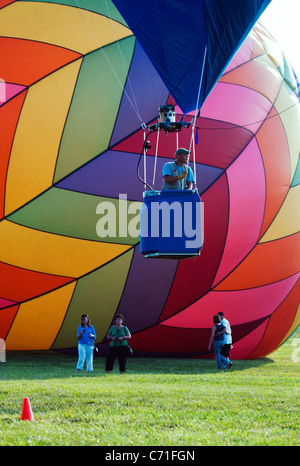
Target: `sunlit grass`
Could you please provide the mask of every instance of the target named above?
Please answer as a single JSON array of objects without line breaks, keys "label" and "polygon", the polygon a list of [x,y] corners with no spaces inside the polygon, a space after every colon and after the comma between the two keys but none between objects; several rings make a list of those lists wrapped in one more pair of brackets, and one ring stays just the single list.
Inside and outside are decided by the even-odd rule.
[{"label": "sunlit grass", "polygon": [[[129,360],[127,374],[112,373],[107,375],[104,370],[105,362],[103,358],[95,358],[93,373],[75,373],[77,357],[53,353],[8,353],[6,363],[0,363],[0,445],[122,445],[183,446],[212,445],[299,445],[299,387],[300,351],[292,343],[300,334],[299,330],[288,342],[267,358],[260,360],[236,361],[229,371],[218,371],[214,360],[181,359],[133,358]],[[34,422],[19,421],[24,396],[29,397],[34,417]]]}]

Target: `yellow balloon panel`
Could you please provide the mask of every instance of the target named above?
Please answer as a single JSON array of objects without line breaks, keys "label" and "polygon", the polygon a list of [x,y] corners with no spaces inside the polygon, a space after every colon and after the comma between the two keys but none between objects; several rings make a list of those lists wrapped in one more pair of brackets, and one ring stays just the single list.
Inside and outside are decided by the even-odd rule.
[{"label": "yellow balloon panel", "polygon": [[132,247],[130,246],[84,240],[56,235],[35,230],[12,223],[5,220],[0,223],[0,240],[1,244],[5,244],[5,248],[1,253],[1,260],[6,263],[30,270],[39,271],[45,273],[69,277],[80,277],[106,263]]},{"label": "yellow balloon panel", "polygon": [[[16,2],[1,10],[0,16],[2,36],[19,38],[52,44],[72,50],[83,54],[87,53],[128,36],[132,35],[131,31],[126,27],[106,17],[78,8],[67,6],[48,3],[30,2],[25,2]],[[38,22],[35,18],[39,18]]]},{"label": "yellow balloon panel", "polygon": [[6,184],[6,192],[5,215],[9,214],[47,189],[52,185],[54,171],[65,119],[68,112],[82,58],[45,78],[29,88],[20,117],[12,149]]},{"label": "yellow balloon panel", "polygon": [[6,348],[9,350],[49,350],[55,337],[61,326],[75,287],[75,282],[74,282],[52,292],[21,304],[13,323],[6,341]]},{"label": "yellow balloon panel", "polygon": [[297,328],[300,324],[300,305],[299,305],[296,313],[294,321],[292,325],[287,334],[281,343],[281,344],[289,338]]},{"label": "yellow balloon panel", "polygon": [[290,189],[284,202],[276,217],[268,230],[261,240],[260,242],[265,242],[275,240],[287,236],[291,235],[300,231],[300,185],[299,185]]},{"label": "yellow balloon panel", "polygon": [[276,109],[279,114],[284,127],[290,129],[286,133],[287,138],[290,151],[291,171],[291,180],[292,182],[298,162],[299,158],[300,148],[300,133],[299,128],[295,122],[300,120],[300,106],[299,101],[295,93],[294,93],[286,86],[282,86],[279,94],[274,104],[274,108]]},{"label": "yellow balloon panel", "polygon": [[[255,28],[252,32],[253,35],[258,38],[260,43],[263,47],[265,53],[263,56],[267,55],[271,63],[272,67],[284,69],[284,57],[282,52],[273,38],[263,26],[259,22],[255,24]],[[257,56],[256,60],[259,59]]]}]

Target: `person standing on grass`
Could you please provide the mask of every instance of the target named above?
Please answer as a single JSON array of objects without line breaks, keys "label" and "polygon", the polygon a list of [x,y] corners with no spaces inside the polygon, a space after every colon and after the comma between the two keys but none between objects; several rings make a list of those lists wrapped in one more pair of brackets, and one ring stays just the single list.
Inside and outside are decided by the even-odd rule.
[{"label": "person standing on grass", "polygon": [[94,342],[96,338],[96,333],[94,328],[91,324],[89,316],[85,314],[81,316],[81,326],[80,324],[77,330],[78,350],[78,360],[76,368],[78,372],[82,370],[86,360],[86,372],[93,372],[93,360]]},{"label": "person standing on grass", "polygon": [[224,313],[222,312],[218,312],[219,317],[220,316],[221,320],[221,324],[225,326],[226,330],[226,333],[224,333],[224,344],[221,350],[221,355],[223,355],[228,361],[227,368],[229,368],[233,365],[230,359],[230,351],[232,347],[232,334],[230,324],[228,320],[224,317]]},{"label": "person standing on grass", "polygon": [[106,360],[106,373],[110,373],[113,369],[114,361],[118,358],[119,365],[119,369],[120,373],[126,373],[126,365],[128,350],[128,340],[132,337],[127,327],[123,325],[124,319],[123,315],[117,314],[115,318],[115,324],[109,330],[107,335],[107,339],[110,340],[109,349]]},{"label": "person standing on grass", "polygon": [[219,315],[213,315],[213,323],[215,324],[212,328],[210,339],[208,347],[208,351],[210,351],[212,342],[213,342],[213,345],[217,363],[218,369],[223,369],[222,365],[223,363],[225,370],[228,364],[228,360],[221,354],[221,350],[224,344],[224,334],[226,331],[226,327],[221,324],[221,319]]}]

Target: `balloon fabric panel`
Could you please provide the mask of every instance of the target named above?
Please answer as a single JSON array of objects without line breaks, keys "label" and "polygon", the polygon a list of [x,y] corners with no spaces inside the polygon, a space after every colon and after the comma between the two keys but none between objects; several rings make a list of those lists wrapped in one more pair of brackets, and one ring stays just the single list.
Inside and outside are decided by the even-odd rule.
[{"label": "balloon fabric panel", "polygon": [[[221,83],[235,84],[241,86],[247,87],[255,90],[272,102],[274,102],[282,84],[283,77],[279,73],[274,71],[272,74],[272,85],[267,85],[270,72],[266,66],[269,61],[261,59],[261,62],[257,61],[251,61],[243,65],[242,68],[238,67],[230,71],[226,71],[222,76],[219,81]],[[262,82],[266,87],[262,87]],[[267,79],[263,78],[266,74]]]},{"label": "balloon fabric panel", "polygon": [[299,273],[291,277],[276,283],[260,287],[259,289],[253,289],[221,292],[217,291],[212,291],[206,294],[203,298],[162,323],[164,325],[174,327],[199,328],[199,327],[210,328],[213,317],[218,311],[221,301],[224,314],[230,313],[232,309],[239,309],[239,313],[233,316],[231,320],[231,325],[238,325],[244,322],[250,314],[253,321],[267,317],[271,314],[272,310],[280,305],[286,296],[287,290],[291,291],[299,278]]},{"label": "balloon fabric panel", "polygon": [[268,321],[266,318],[262,323],[261,321],[247,334],[242,336],[242,337],[234,346],[235,352],[231,351],[231,358],[233,358],[235,354],[239,354],[239,359],[248,359],[251,353],[249,353],[249,349],[251,346],[258,347],[264,337],[266,330],[268,326]]},{"label": "balloon fabric panel", "polygon": [[[50,348],[53,342],[53,339],[59,330],[64,317],[64,311],[69,305],[75,286],[75,281],[67,285],[59,288],[50,293],[43,295],[32,300],[22,303],[14,320],[13,326],[6,339],[6,344],[13,350],[25,349],[26,350],[46,350]],[[22,341],[22,345],[20,348],[20,341]]]},{"label": "balloon fabric panel", "polygon": [[0,324],[1,322],[0,338],[4,339],[5,340],[7,336],[15,317],[16,313],[17,313],[19,308],[19,304],[15,305],[10,305],[6,308],[5,313],[0,313]]},{"label": "balloon fabric panel", "polygon": [[4,214],[5,190],[5,186],[8,166],[10,155],[11,148],[20,112],[26,95],[26,91],[23,91],[20,95],[16,96],[3,107],[0,112],[0,124],[2,129],[1,140],[0,174],[0,218],[3,218]]},{"label": "balloon fabric panel", "polygon": [[297,167],[293,178],[291,186],[294,187],[299,185],[300,183],[300,154],[299,154]]},{"label": "balloon fabric panel", "polygon": [[13,304],[14,304],[14,302],[6,299],[2,299],[1,297],[0,302],[0,308],[4,308],[9,306]]},{"label": "balloon fabric panel", "polygon": [[[64,189],[59,189],[55,187],[47,191],[29,204],[10,216],[10,220],[16,223],[50,233],[82,239],[97,241],[99,238],[97,234],[96,227],[92,229],[90,227],[95,221],[95,214],[99,202],[111,202],[117,213],[118,209],[118,200],[102,197],[89,195]],[[139,242],[139,238],[128,237],[111,238],[108,236],[104,239],[109,242],[124,244],[135,244]],[[73,212],[72,217],[72,221],[67,224],[63,221],[69,212]],[[116,222],[116,232],[119,232],[119,219]],[[126,210],[130,209],[131,202],[128,200]]]},{"label": "balloon fabric panel", "polygon": [[[260,148],[265,168],[266,184],[266,201],[265,212],[261,235],[263,235],[269,227],[283,202],[289,188],[291,172],[290,163],[290,156],[288,144],[285,131],[282,125],[280,117],[274,108],[269,114],[269,118],[258,132],[256,138]],[[274,134],[278,135],[275,141]]]},{"label": "balloon fabric panel", "polygon": [[[165,102],[168,98],[169,92],[162,82],[156,70],[149,64],[149,60],[139,43],[135,40],[135,46],[120,106],[117,119],[115,123],[114,131],[110,142],[110,146],[114,146],[121,140],[127,140],[129,135],[136,132],[137,127],[141,125],[140,119],[143,114],[143,121],[146,122],[153,120],[153,116],[157,114],[157,110],[161,102]],[[152,98],[148,100],[144,97],[151,94]],[[140,148],[144,134],[138,144]]]},{"label": "balloon fabric panel", "polygon": [[272,108],[272,103],[261,94],[253,90],[240,85],[219,82],[214,88],[214,92],[210,94],[203,106],[201,112],[201,116],[208,118],[216,118],[220,121],[224,120],[233,124],[244,127],[254,134],[256,133]]},{"label": "balloon fabric panel", "polygon": [[270,318],[269,324],[261,342],[251,355],[251,358],[255,358],[260,356],[260,354],[267,354],[272,353],[274,338],[282,344],[287,337],[291,334],[291,328],[293,332],[300,323],[299,315],[297,317],[297,310],[299,307],[300,280],[299,279],[287,297],[277,309],[275,313]]},{"label": "balloon fabric panel", "polygon": [[[225,122],[203,117],[196,119],[196,123],[199,130],[199,138],[201,145],[201,159],[198,150],[196,153],[196,161],[210,167],[214,167],[224,169],[228,167],[235,159],[239,155],[241,151],[253,137],[253,133],[247,129]],[[160,150],[158,154],[158,160],[163,157],[173,160],[174,154],[177,148],[177,141],[173,134],[169,134],[167,138],[160,138],[159,143]],[[143,131],[140,130],[112,148],[115,150],[119,150],[123,152],[131,152],[133,147],[140,146],[143,142]],[[178,136],[178,143],[180,147],[190,146],[190,133],[182,132]],[[155,156],[156,145],[155,140],[152,146],[147,152],[147,156]],[[178,108],[178,117],[182,118],[182,114]],[[153,135],[151,141],[153,143]]]},{"label": "balloon fabric panel", "polygon": [[5,296],[9,299],[16,302],[22,302],[60,287],[72,281],[72,277],[65,277],[36,272],[34,271],[9,265],[10,264],[0,263],[0,273],[1,277],[0,288],[0,295]]},{"label": "balloon fabric panel", "polygon": [[10,4],[11,3],[15,2],[15,0],[0,0],[0,8],[2,8]]},{"label": "balloon fabric panel", "polygon": [[[153,324],[153,319],[158,320],[162,309],[165,303],[168,299],[168,294],[173,282],[177,269],[178,261],[164,261],[159,265],[161,274],[157,274],[157,266],[155,262],[151,263],[145,269],[144,264],[144,258],[140,253],[139,246],[135,250],[133,259],[124,290],[120,303],[117,310],[124,315],[126,314],[126,321],[129,327],[135,332],[142,330]],[[137,289],[136,282],[138,276],[140,281],[140,285]]]},{"label": "balloon fabric panel", "polygon": [[[101,49],[85,57],[78,76],[75,92],[70,108],[67,122],[61,142],[55,175],[55,183],[108,148],[126,78],[129,64],[129,57],[124,64],[122,60],[113,70],[106,61],[115,63],[120,53],[117,44],[112,44],[105,49],[105,56]],[[123,53],[127,58],[133,54],[134,38],[131,37],[119,43]],[[104,85],[109,82],[110,87]]]},{"label": "balloon fabric panel", "polygon": [[[228,188],[226,176],[222,175],[203,195],[201,200],[204,204],[204,238],[207,254],[203,256],[201,262],[197,260],[185,261],[180,262],[166,303],[159,322],[167,318],[206,294],[211,288],[222,257],[228,225],[228,211],[229,205]],[[184,294],[178,293],[178,289],[181,289],[181,284],[186,282],[190,284]]]},{"label": "balloon fabric panel", "polygon": [[[21,38],[31,41],[44,42],[83,54],[87,54],[101,47],[105,47],[108,44],[132,34],[127,27],[126,27],[115,21],[113,29],[111,26],[111,19],[88,11],[83,11],[77,8],[45,2],[35,2],[30,1],[26,2],[18,1],[1,10],[1,36]],[[93,31],[101,31],[101,37],[93,33]]]},{"label": "balloon fabric panel", "polygon": [[[60,144],[62,126],[68,113],[70,103],[80,63],[76,61],[69,66],[64,68],[40,81],[29,89],[21,113],[10,157],[10,162],[7,173],[6,188],[5,215],[7,215],[20,207],[23,203],[35,198],[38,194],[52,185],[54,171],[56,166],[58,149]],[[39,137],[36,137],[38,131]]]},{"label": "balloon fabric panel", "polygon": [[[225,3],[221,0],[201,0],[197,2],[188,0],[184,2],[171,0],[144,2],[142,8],[139,0],[112,0],[127,22],[161,76],[170,92],[185,113],[200,108],[236,51],[248,34],[253,25],[270,2],[270,0],[246,0],[242,3],[238,3],[234,0],[229,0]],[[203,80],[199,78],[203,72]]]},{"label": "balloon fabric panel", "polygon": [[[77,278],[86,273],[99,267],[130,248],[130,246],[83,240],[71,237],[55,235],[48,233],[39,231],[18,225],[4,219],[0,225],[0,234],[6,245],[5,251],[2,255],[3,261],[22,268],[51,274]],[[78,262],[78,254],[83,258]]]},{"label": "balloon fabric panel", "polygon": [[[69,6],[75,8],[81,14],[82,18],[85,18],[84,13],[86,11],[93,12],[116,21],[121,24],[126,25],[125,21],[112,3],[107,1],[101,2],[98,0],[62,0],[29,0],[33,3],[35,2],[42,3],[49,3]],[[18,0],[21,2],[25,2],[28,0]]]},{"label": "balloon fabric panel", "polygon": [[[235,289],[241,289],[250,288],[263,285],[280,280],[287,276],[293,275],[299,271],[299,242],[300,232],[293,235],[270,242],[258,244],[250,253],[240,265],[238,269],[236,269],[215,288],[216,290]],[[276,261],[273,260],[276,255]]]},{"label": "balloon fabric panel", "polygon": [[[137,201],[142,199],[143,188],[142,184],[136,182],[136,168],[138,161],[139,155],[135,153],[128,154],[124,167],[125,157],[124,152],[109,151],[104,152],[101,156],[90,162],[57,184],[58,187],[95,195],[102,195],[106,197],[118,198],[120,193],[126,193],[128,199]],[[115,183],[111,183],[110,179],[106,174],[113,170]],[[130,179],[132,183],[128,183]]]},{"label": "balloon fabric panel", "polygon": [[[194,329],[170,327],[161,325],[148,328],[141,332],[135,334],[134,343],[137,348],[143,347],[144,354],[165,355],[185,355],[203,357],[212,357],[207,350],[207,343],[210,337],[211,329],[207,329],[203,328],[199,329],[193,328]],[[234,334],[236,345],[250,334],[258,329],[263,322],[265,329],[267,324],[267,319],[263,318],[255,321],[231,327]],[[247,349],[248,353],[241,356],[244,357],[249,355],[249,343]],[[155,348],[153,348],[153,341],[155,338]],[[260,337],[263,335],[260,332]]]},{"label": "balloon fabric panel", "polygon": [[261,241],[264,242],[275,240],[277,238],[286,237],[293,234],[296,231],[300,231],[300,218],[296,215],[291,218],[290,213],[291,211],[296,212],[299,208],[300,185],[297,186],[290,189],[287,194],[283,204],[267,233],[263,237]]},{"label": "balloon fabric panel", "polygon": [[[213,357],[207,350],[213,312],[223,309],[232,325],[234,346],[232,358],[261,357],[273,351],[293,332],[299,323],[299,197],[300,109],[295,75],[279,47],[261,24],[256,25],[226,67],[219,81],[209,92],[196,123],[198,139],[190,159],[191,168],[196,170],[197,185],[204,207],[204,248],[199,257],[185,261],[145,260],[140,253],[138,236],[122,236],[117,218],[115,236],[99,237],[96,228],[101,216],[98,206],[108,206],[118,214],[120,193],[126,196],[123,205],[128,215],[127,227],[134,216],[128,214],[130,208],[140,209],[144,187],[136,177],[136,168],[145,135],[141,123],[157,123],[159,104],[175,103],[177,121],[183,116],[180,104],[170,93],[140,44],[112,2],[84,1],[36,1],[0,2],[2,69],[6,95],[0,103],[0,122],[5,129],[1,143],[0,198],[1,211],[0,236],[2,247],[0,258],[0,338],[6,338],[6,349],[50,349],[76,352],[76,331],[82,311],[89,313],[96,328],[99,354],[107,354],[106,334],[116,313],[121,312],[132,333],[132,346],[137,354]],[[151,183],[156,165],[155,189],[162,189],[161,171],[165,162],[172,161],[177,147],[189,147],[192,132],[190,127],[177,134],[151,134],[145,172],[142,162],[139,172]],[[195,80],[198,88],[201,66],[197,65]],[[185,121],[192,121],[192,112],[184,116]],[[202,2],[209,9],[213,2]],[[184,52],[191,45],[185,40]]]},{"label": "balloon fabric panel", "polygon": [[[53,345],[53,349],[60,348],[67,345],[72,348],[74,340],[74,322],[80,322],[82,310],[88,308],[89,315],[93,315],[93,324],[97,330],[97,336],[100,341],[104,339],[111,322],[111,315],[117,308],[127,278],[128,270],[132,258],[133,250],[131,250],[122,255],[115,260],[110,262],[106,267],[99,268],[93,272],[87,274],[78,280],[76,286],[68,311],[60,331],[57,336]],[[118,280],[113,279],[117,274]]]},{"label": "balloon fabric panel", "polygon": [[[256,140],[252,140],[246,147],[236,162],[227,169],[227,174],[230,202],[229,218],[226,243],[223,254],[222,263],[215,278],[215,282],[221,281],[230,271],[234,269],[256,244],[259,237],[264,211],[265,198],[264,175],[264,171],[260,153]],[[246,192],[242,188],[245,183],[248,183],[248,188]],[[240,227],[244,232],[243,238],[240,237]]]},{"label": "balloon fabric panel", "polygon": [[0,42],[1,46],[1,59],[4,71],[2,77],[7,82],[16,82],[25,86],[29,86],[50,73],[67,64],[80,58],[81,54],[59,47],[34,41],[23,40],[7,37],[9,38],[1,38]]}]

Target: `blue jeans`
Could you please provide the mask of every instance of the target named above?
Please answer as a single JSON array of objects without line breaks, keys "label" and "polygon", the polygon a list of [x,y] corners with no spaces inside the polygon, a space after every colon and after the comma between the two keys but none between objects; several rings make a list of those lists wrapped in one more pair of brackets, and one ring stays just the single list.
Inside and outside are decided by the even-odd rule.
[{"label": "blue jeans", "polygon": [[93,355],[94,347],[89,345],[82,344],[78,344],[78,357],[79,355],[77,366],[78,371],[83,369],[84,362],[86,361],[86,370],[89,371],[93,371]]},{"label": "blue jeans", "polygon": [[224,341],[221,341],[217,340],[215,341],[214,342],[214,350],[218,367],[220,369],[222,369],[222,362],[226,368],[227,365],[228,363],[228,360],[220,353],[222,348],[224,344]]}]

